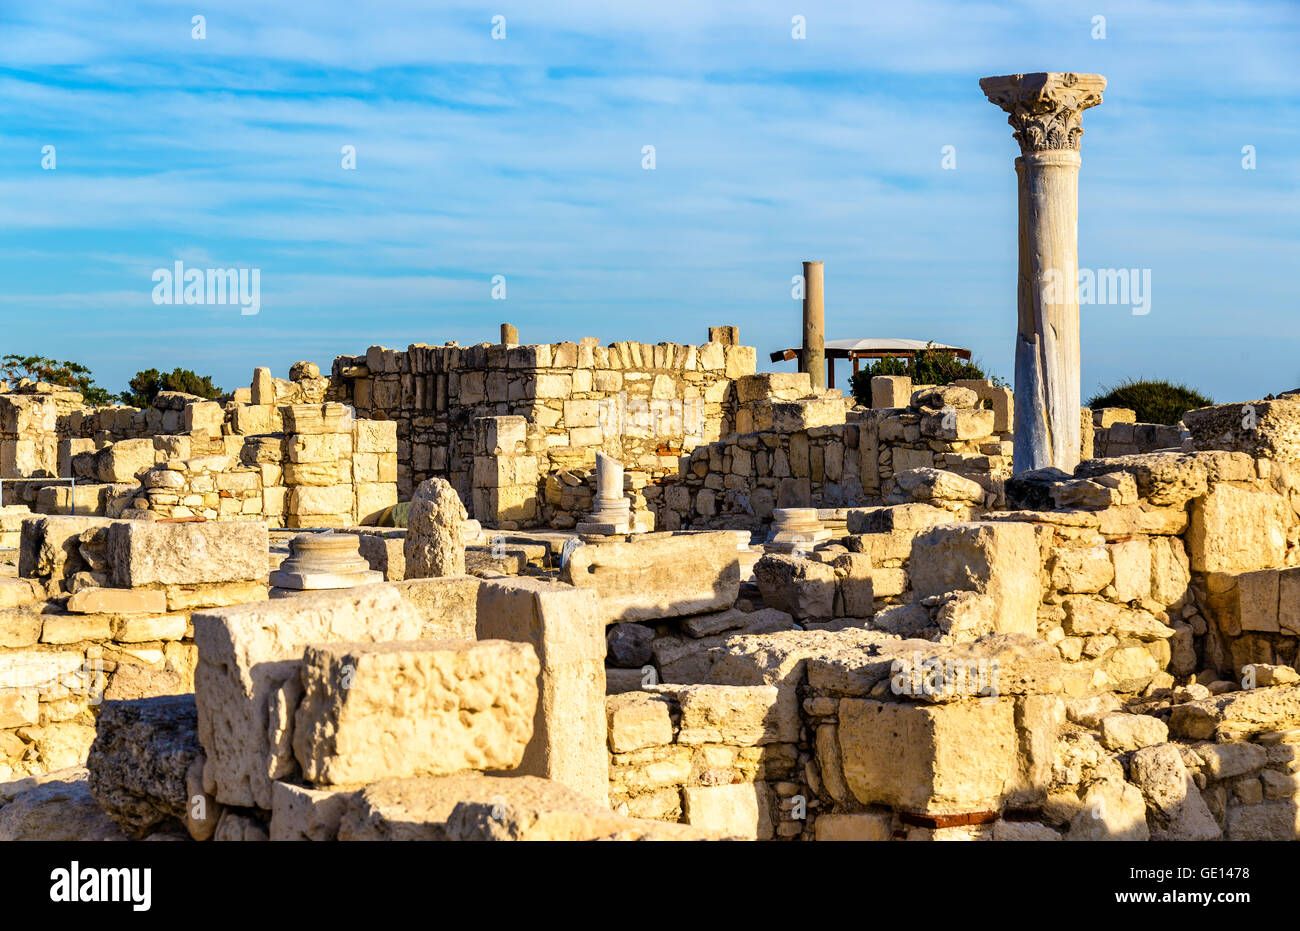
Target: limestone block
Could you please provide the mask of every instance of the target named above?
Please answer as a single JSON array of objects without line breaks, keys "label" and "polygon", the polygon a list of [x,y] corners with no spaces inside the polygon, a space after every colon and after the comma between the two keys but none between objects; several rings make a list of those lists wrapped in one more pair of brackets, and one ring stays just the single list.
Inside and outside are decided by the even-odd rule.
[{"label": "limestone block", "polygon": [[912,384],[909,376],[873,376],[871,380],[871,406],[877,409],[886,408],[907,408],[912,394]]},{"label": "limestone block", "polygon": [[96,455],[96,473],[100,481],[105,483],[134,481],[141,473],[153,466],[156,460],[155,448],[152,438],[120,440],[100,450]]},{"label": "limestone block", "polygon": [[421,840],[570,841],[608,839],[714,839],[718,835],[689,827],[622,817],[557,782],[530,776],[501,777],[466,773],[454,775],[382,781],[365,787],[349,800],[338,829],[339,840]]},{"label": "limestone block", "polygon": [[843,615],[847,617],[870,617],[874,612],[874,592],[872,560],[868,554],[851,552],[838,555],[829,563],[836,572],[839,596]]},{"label": "limestone block", "polygon": [[759,746],[774,743],[795,743],[799,740],[800,721],[796,693],[792,690],[779,690],[775,685],[741,686],[713,685],[662,687],[676,696],[681,710],[680,729],[677,742],[683,745],[694,745],[719,743],[735,746]]},{"label": "limestone block", "polygon": [[627,753],[651,747],[667,745],[673,743],[674,733],[669,702],[661,696],[639,691],[608,695],[605,700],[609,747],[611,753]]},{"label": "limestone block", "polygon": [[1012,702],[977,700],[940,705],[880,701],[869,699],[842,699],[839,711],[839,744],[846,784],[856,799],[864,804],[884,804],[910,811],[938,813],[1000,810],[1003,796],[1014,788],[1018,763],[1018,743]]},{"label": "limestone block", "polygon": [[289,437],[285,444],[285,457],[288,462],[297,463],[320,462],[335,462],[352,457],[352,438],[350,433],[340,434],[328,433],[326,434],[300,434]]},{"label": "limestone block", "polygon": [[354,450],[358,453],[391,453],[397,449],[397,422],[357,419],[354,423]]},{"label": "limestone block", "polygon": [[1300,568],[1288,568],[1278,572],[1279,590],[1278,621],[1280,630],[1291,635],[1300,635]]},{"label": "limestone block", "polygon": [[540,667],[531,646],[494,640],[476,642],[452,640],[314,645],[305,650],[300,671],[304,695],[294,715],[293,747],[305,781],[319,785],[349,785],[410,776],[447,774],[464,770],[511,770],[519,764],[532,731]]},{"label": "limestone block", "polygon": [[737,400],[742,404],[773,398],[783,400],[795,400],[812,395],[811,377],[806,373],[798,372],[783,372],[781,373],[762,373],[743,377],[735,381]]},{"label": "limestone block", "polygon": [[250,400],[252,404],[261,405],[272,405],[276,399],[274,381],[270,367],[255,367],[250,388]]},{"label": "limestone block", "polygon": [[1221,832],[1185,764],[1177,746],[1170,744],[1142,748],[1133,755],[1130,764],[1130,777],[1143,793],[1147,804],[1147,817],[1152,840],[1161,841],[1207,841],[1220,839]]},{"label": "limestone block", "polygon": [[1208,609],[1224,635],[1237,636],[1244,632],[1278,632],[1280,628],[1280,580],[1283,574],[1273,568],[1249,572],[1218,572],[1206,574],[1206,582]]},{"label": "limestone block", "polygon": [[1300,459],[1300,402],[1293,396],[1285,396],[1272,400],[1218,405],[1187,412],[1183,419],[1196,449],[1233,450],[1244,452],[1252,458],[1288,462]]},{"label": "limestone block", "polygon": [[895,531],[914,531],[954,520],[950,511],[929,504],[917,502],[880,507],[852,508],[847,511],[846,519],[847,529],[850,534],[891,533]]},{"label": "limestone block", "polygon": [[303,594],[296,597],[199,612],[192,619],[199,658],[195,679],[200,739],[207,757],[204,773],[204,788],[224,804],[271,808],[271,782],[292,774],[295,768],[289,735],[292,705],[286,701],[295,694],[302,654],[307,645],[340,642],[378,642],[417,639],[423,623],[413,607],[389,586],[381,584]]},{"label": "limestone block", "polygon": [[282,476],[284,484],[291,486],[331,486],[351,481],[351,475],[335,460],[325,462],[288,462],[283,465]]},{"label": "limestone block", "polygon": [[167,594],[160,590],[100,588],[88,588],[79,590],[70,596],[66,605],[66,610],[73,613],[88,614],[161,614],[167,611]]},{"label": "limestone block", "polygon": [[479,639],[501,639],[530,644],[535,648],[541,665],[533,734],[517,772],[553,779],[607,806],[608,802],[604,656],[604,622],[595,591],[529,578],[484,581],[478,590],[477,635]]},{"label": "limestone block", "polygon": [[317,486],[300,485],[290,488],[288,498],[288,512],[293,515],[304,517],[322,515],[351,514],[354,504],[353,485]]},{"label": "limestone block", "polygon": [[752,840],[767,840],[772,838],[774,830],[771,808],[770,790],[764,782],[715,786],[687,787],[683,789],[684,814],[687,824],[712,832]]},{"label": "limestone block", "polygon": [[408,530],[404,545],[405,576],[412,579],[465,574],[465,552],[464,523],[469,516],[454,488],[444,479],[435,477],[424,481],[416,491],[408,518]]},{"label": "limestone block", "polygon": [[893,827],[893,817],[891,813],[882,812],[820,814],[817,818],[814,826],[816,841],[888,841],[892,839]]},{"label": "limestone block", "polygon": [[764,603],[769,607],[789,614],[797,619],[834,617],[834,603],[838,580],[836,571],[832,566],[810,559],[780,554],[766,554],[753,567],[753,577],[763,595]]},{"label": "limestone block", "polygon": [[257,436],[273,432],[275,409],[270,405],[262,405],[234,404],[231,408],[231,427],[234,434],[242,436]]},{"label": "limestone block", "polygon": [[645,625],[633,623],[618,623],[608,627],[606,635],[606,657],[607,665],[618,667],[639,669],[650,662],[652,655],[652,642],[655,636],[655,629]]},{"label": "limestone block", "polygon": [[1071,821],[1068,839],[1090,841],[1144,841],[1150,839],[1146,816],[1146,805],[1142,791],[1120,778],[1112,777],[1097,780],[1089,784],[1079,801],[1079,808]]},{"label": "limestone block", "polygon": [[[191,814],[191,798],[186,776],[190,766],[203,758],[197,732],[197,712],[193,695],[177,695],[126,701],[103,702],[97,722],[97,736],[88,753],[89,789],[108,815],[127,833],[138,839],[175,822],[185,823]],[[214,829],[216,812],[211,812]]]},{"label": "limestone block", "polygon": [[1152,599],[1164,605],[1179,604],[1187,598],[1190,581],[1190,567],[1183,541],[1177,538],[1156,536],[1149,539],[1151,564],[1150,591]]},{"label": "limestone block", "polygon": [[991,596],[1000,609],[997,619],[997,632],[1037,634],[1037,606],[1040,600],[1039,570],[1040,558],[1034,528],[1028,524],[1004,522],[968,522],[942,525],[921,532],[914,541],[909,569],[911,585],[917,600],[958,590],[974,591]]},{"label": "limestone block", "polygon": [[406,580],[392,586],[406,602],[414,608],[422,623],[418,639],[429,640],[461,639],[474,640],[476,635],[476,618],[478,590],[481,583],[477,577],[463,575],[423,579]]},{"label": "limestone block", "polygon": [[193,523],[165,523],[138,521],[121,521],[112,523],[108,532],[108,560],[112,567],[114,586],[121,588],[136,588],[157,585],[239,582],[265,579],[268,573],[267,556],[269,541],[267,525],[256,521]]},{"label": "limestone block", "polygon": [[1227,824],[1226,839],[1230,841],[1290,841],[1300,837],[1300,811],[1293,800],[1264,802],[1252,805],[1229,806],[1227,810]]},{"label": "limestone block", "polygon": [[91,795],[84,767],[75,766],[39,778],[33,787],[15,797],[0,810],[0,841],[115,841],[128,839],[116,823],[112,821]]},{"label": "limestone block", "polygon": [[52,615],[45,618],[41,636],[42,643],[59,644],[70,644],[93,640],[107,640],[112,638],[112,625],[107,617],[96,615]]},{"label": "limestone block", "polygon": [[204,436],[220,436],[225,420],[225,414],[221,404],[214,402],[197,402],[187,405],[184,411],[184,431],[191,434],[198,433]]},{"label": "limestone block", "polygon": [[340,787],[314,788],[277,780],[272,789],[272,814],[269,826],[269,839],[273,841],[331,841],[337,839],[341,820],[349,805],[354,803],[361,787]]},{"label": "limestone block", "polygon": [[360,483],[354,485],[356,513],[359,524],[370,525],[376,522],[385,510],[396,505],[399,499],[396,482],[377,483]]},{"label": "limestone block", "polygon": [[1187,542],[1192,570],[1203,572],[1233,572],[1282,566],[1286,552],[1287,506],[1284,499],[1274,494],[1219,482],[1204,496],[1192,502]]},{"label": "limestone block", "polygon": [[721,610],[733,606],[739,593],[740,571],[735,535],[726,531],[699,533],[655,533],[638,535],[630,540],[615,539],[578,547],[560,573],[562,580],[577,587],[592,590],[596,596],[599,616],[607,623],[659,619]]},{"label": "limestone block", "polygon": [[20,648],[35,645],[40,639],[45,616],[33,611],[3,609],[0,612],[0,648]]},{"label": "limestone block", "polygon": [[302,404],[286,405],[281,409],[284,420],[284,432],[298,434],[331,434],[352,433],[354,418],[352,407],[335,402],[328,402],[323,404]]},{"label": "limestone block", "polygon": [[1067,593],[1096,593],[1114,581],[1114,565],[1105,546],[1097,545],[1090,547],[1061,547],[1053,550],[1048,566],[1051,586],[1054,590]]},{"label": "limestone block", "polygon": [[891,486],[885,500],[887,505],[897,505],[909,502],[928,502],[941,507],[957,505],[982,504],[985,493],[983,487],[974,481],[944,470],[929,468],[918,468],[903,470],[896,463]]},{"label": "limestone block", "polygon": [[1122,752],[1139,749],[1165,743],[1168,738],[1168,729],[1164,721],[1152,716],[1137,714],[1110,714],[1101,719],[1102,742],[1109,749]]}]

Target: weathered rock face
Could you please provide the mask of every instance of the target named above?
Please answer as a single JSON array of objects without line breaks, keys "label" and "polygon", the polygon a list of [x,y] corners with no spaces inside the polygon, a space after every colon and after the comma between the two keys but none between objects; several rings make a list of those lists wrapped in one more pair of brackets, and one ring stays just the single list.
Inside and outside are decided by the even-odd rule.
[{"label": "weathered rock face", "polygon": [[606,636],[607,654],[607,664],[623,668],[639,668],[649,663],[652,657],[652,645],[655,635],[654,629],[648,626],[632,623],[622,623],[609,626]]},{"label": "weathered rock face", "polygon": [[768,553],[753,566],[754,579],[763,594],[764,602],[770,607],[787,613],[796,619],[815,618],[827,618],[834,615],[834,604],[837,585],[837,574],[833,567],[821,562],[799,557]]},{"label": "weathered rock face", "polygon": [[199,657],[195,678],[199,736],[205,751],[204,788],[224,804],[271,809],[271,783],[296,771],[291,744],[292,711],[301,693],[299,669],[303,652],[307,645],[337,642],[375,642],[418,639],[423,623],[417,611],[390,586],[375,585],[305,594],[290,599],[244,605],[197,613],[192,617]]},{"label": "weathered rock face", "polygon": [[405,578],[412,579],[462,575],[466,573],[464,524],[468,514],[456,491],[445,479],[433,478],[421,483],[412,500],[408,520],[408,530],[404,545],[405,565]]},{"label": "weathered rock face", "polygon": [[401,642],[312,646],[304,652],[301,674],[304,695],[294,717],[293,748],[305,779],[317,785],[346,785],[424,774],[443,774],[466,770],[504,771],[519,766],[532,731],[540,666],[530,645],[490,640],[486,641]]},{"label": "weathered rock face", "polygon": [[1152,840],[1181,840],[1204,841],[1220,839],[1221,832],[1184,763],[1179,749],[1170,743],[1143,748],[1133,755],[1130,765],[1131,779],[1141,790],[1146,800]]},{"label": "weathered rock face", "polygon": [[593,589],[599,600],[599,610],[606,622],[650,620],[723,610],[733,605],[739,592],[740,574],[735,535],[729,532],[637,535],[628,541],[616,540],[584,545],[574,551],[561,573],[562,580],[580,588]]},{"label": "weathered rock face", "polygon": [[1041,595],[1039,576],[1040,553],[1032,525],[1006,522],[969,522],[936,526],[919,534],[913,544],[910,571],[912,586],[917,600],[954,591],[974,591],[991,596],[998,606],[997,632],[1035,634],[1037,630],[1037,608]]},{"label": "weathered rock face", "polygon": [[499,777],[470,773],[386,781],[371,784],[349,799],[338,829],[339,840],[553,840],[709,839],[717,836],[690,826],[632,819],[620,816],[558,783],[531,776]]},{"label": "weathered rock face", "polygon": [[29,840],[52,841],[92,841],[127,840],[120,827],[111,820],[90,793],[85,767],[72,767],[32,780],[33,786],[17,796],[0,810],[0,841]]},{"label": "weathered rock face", "polygon": [[1283,397],[1272,400],[1217,405],[1188,412],[1182,417],[1197,449],[1232,450],[1247,453],[1252,458],[1263,458],[1286,462],[1300,460],[1300,398]]},{"label": "weathered rock face", "polygon": [[1192,503],[1188,539],[1191,569],[1203,572],[1230,572],[1282,566],[1286,551],[1286,527],[1291,521],[1285,501],[1277,495],[1242,486],[1219,482],[1205,495]]},{"label": "weathered rock face", "polygon": [[498,639],[531,645],[539,659],[538,698],[531,738],[516,773],[552,779],[602,804],[608,804],[608,766],[606,754],[605,677],[605,626],[594,591],[542,580],[521,578],[483,582],[478,592],[477,635],[480,640]]},{"label": "weathered rock face", "polygon": [[843,699],[839,711],[839,747],[845,780],[854,797],[863,804],[884,804],[910,811],[953,812],[997,810],[1016,779],[1018,746],[1013,707],[1010,701],[976,701],[939,705],[879,701],[871,699]]},{"label": "weathered rock face", "polygon": [[[97,737],[90,750],[88,761],[90,791],[98,803],[125,832],[138,839],[171,822],[185,822],[192,809],[186,775],[195,763],[202,765],[202,750],[198,738],[197,710],[192,694],[127,701],[104,702],[97,723]],[[212,823],[215,828],[217,812],[212,813]]]},{"label": "weathered rock face", "polygon": [[266,554],[269,546],[268,530],[265,524],[253,521],[164,524],[147,521],[119,521],[111,524],[108,531],[108,557],[113,569],[113,585],[120,588],[235,582],[267,578],[268,571]]}]

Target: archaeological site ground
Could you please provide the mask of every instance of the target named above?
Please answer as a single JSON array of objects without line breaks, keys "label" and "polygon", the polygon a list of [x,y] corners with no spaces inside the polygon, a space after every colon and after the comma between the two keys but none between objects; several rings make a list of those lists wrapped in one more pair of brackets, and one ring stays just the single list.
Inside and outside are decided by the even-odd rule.
[{"label": "archaeological site ground", "polygon": [[[905,862],[940,891],[944,875],[984,870],[1001,895],[1051,874],[1069,899],[1064,850],[1088,850],[1092,891],[1111,900],[1124,889],[1249,897],[1248,843],[1300,840],[1300,369],[1266,373],[1271,392],[1216,400],[1161,382],[1089,401],[1091,293],[1118,280],[1080,276],[1080,222],[1108,202],[1096,184],[1081,198],[1094,122],[1132,89],[1099,73],[1010,70],[1039,60],[997,59],[1003,70],[967,73],[959,106],[999,128],[1003,213],[980,218],[981,236],[1003,244],[1005,260],[990,268],[1003,308],[982,318],[975,352],[838,288],[840,266],[812,246],[782,267],[784,336],[774,337],[742,311],[693,306],[671,342],[626,338],[651,320],[604,310],[606,339],[589,336],[595,317],[560,318],[530,311],[526,274],[510,280],[512,301],[475,306],[468,339],[448,339],[445,320],[390,327],[379,297],[321,353],[329,326],[258,330],[233,354],[242,385],[224,391],[194,372],[215,366],[176,315],[169,353],[125,350],[132,392],[108,396],[61,347],[77,324],[52,312],[42,340],[0,332],[7,368],[0,385],[0,842],[63,842],[0,847],[40,875],[36,898],[84,904],[112,898],[98,868],[134,864],[330,864],[335,878],[398,841],[547,841],[529,848],[425,846],[429,877],[456,886],[455,850],[559,850],[558,841],[668,842],[568,850],[641,852],[692,875],[713,857],[750,857],[747,893],[823,875],[799,856],[870,871]],[[253,278],[178,250],[160,263],[151,308],[173,315],[201,303],[235,321],[277,314],[272,260]],[[1206,371],[1164,355],[1160,371],[1206,385]],[[1126,103],[1099,134],[1143,131]],[[1133,276],[1133,324],[1158,304]],[[1042,845],[1076,841],[1181,842],[1171,845]],[[781,10],[776,27],[798,33],[803,16]],[[78,170],[66,140],[57,174]],[[141,889],[124,873],[118,903]],[[980,358],[1007,358],[1004,376]]]}]

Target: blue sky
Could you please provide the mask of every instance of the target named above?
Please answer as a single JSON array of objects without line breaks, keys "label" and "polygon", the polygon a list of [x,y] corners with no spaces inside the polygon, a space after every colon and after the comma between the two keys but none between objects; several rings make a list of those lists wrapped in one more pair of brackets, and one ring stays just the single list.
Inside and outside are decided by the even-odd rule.
[{"label": "blue sky", "polygon": [[[979,92],[980,76],[1042,70],[1100,72],[1109,78],[1104,103],[1084,114],[1079,233],[1081,267],[1151,269],[1151,312],[1099,305],[1082,307],[1083,392],[1131,375],[1183,380],[1221,400],[1254,398],[1300,385],[1300,3],[1175,2],[679,2],[673,0],[447,3],[89,3],[0,1],[0,350],[81,360],[113,391],[139,368],[193,367],[230,391],[264,363],[283,376],[297,358],[321,363],[368,346],[495,340],[501,320],[516,323],[525,342],[580,339],[702,342],[709,324],[735,324],[760,355],[798,343],[800,316],[789,286],[803,259],[825,260],[828,337],[901,336],[969,346],[990,370],[1010,378],[1015,320],[1015,145],[1004,115]],[[152,272],[180,260],[190,267],[260,268],[262,311],[242,317],[236,307],[154,305]],[[506,276],[507,300],[491,299],[494,275]],[[356,170],[342,170],[342,146],[356,146]],[[206,16],[206,39],[191,38],[193,14]],[[642,146],[656,146],[656,170],[642,169]],[[44,145],[56,146],[56,169],[41,169]],[[792,16],[805,17],[807,39],[792,39]],[[493,16],[505,16],[506,39],[491,38]],[[956,170],[940,167],[946,145],[956,147]],[[1256,147],[1256,169],[1242,169],[1244,145]],[[1105,16],[1105,39],[1093,38],[1095,15]]]}]

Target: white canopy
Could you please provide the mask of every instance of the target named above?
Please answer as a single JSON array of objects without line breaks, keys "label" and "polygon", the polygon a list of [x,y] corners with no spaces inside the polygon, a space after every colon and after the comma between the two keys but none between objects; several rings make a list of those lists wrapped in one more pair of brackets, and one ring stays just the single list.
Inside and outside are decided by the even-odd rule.
[{"label": "white canopy", "polygon": [[[861,338],[825,341],[825,349],[834,349],[849,352],[877,352],[900,351],[920,352],[927,348],[927,341],[898,338]],[[937,343],[930,343],[930,348],[963,351],[960,347]]]}]

